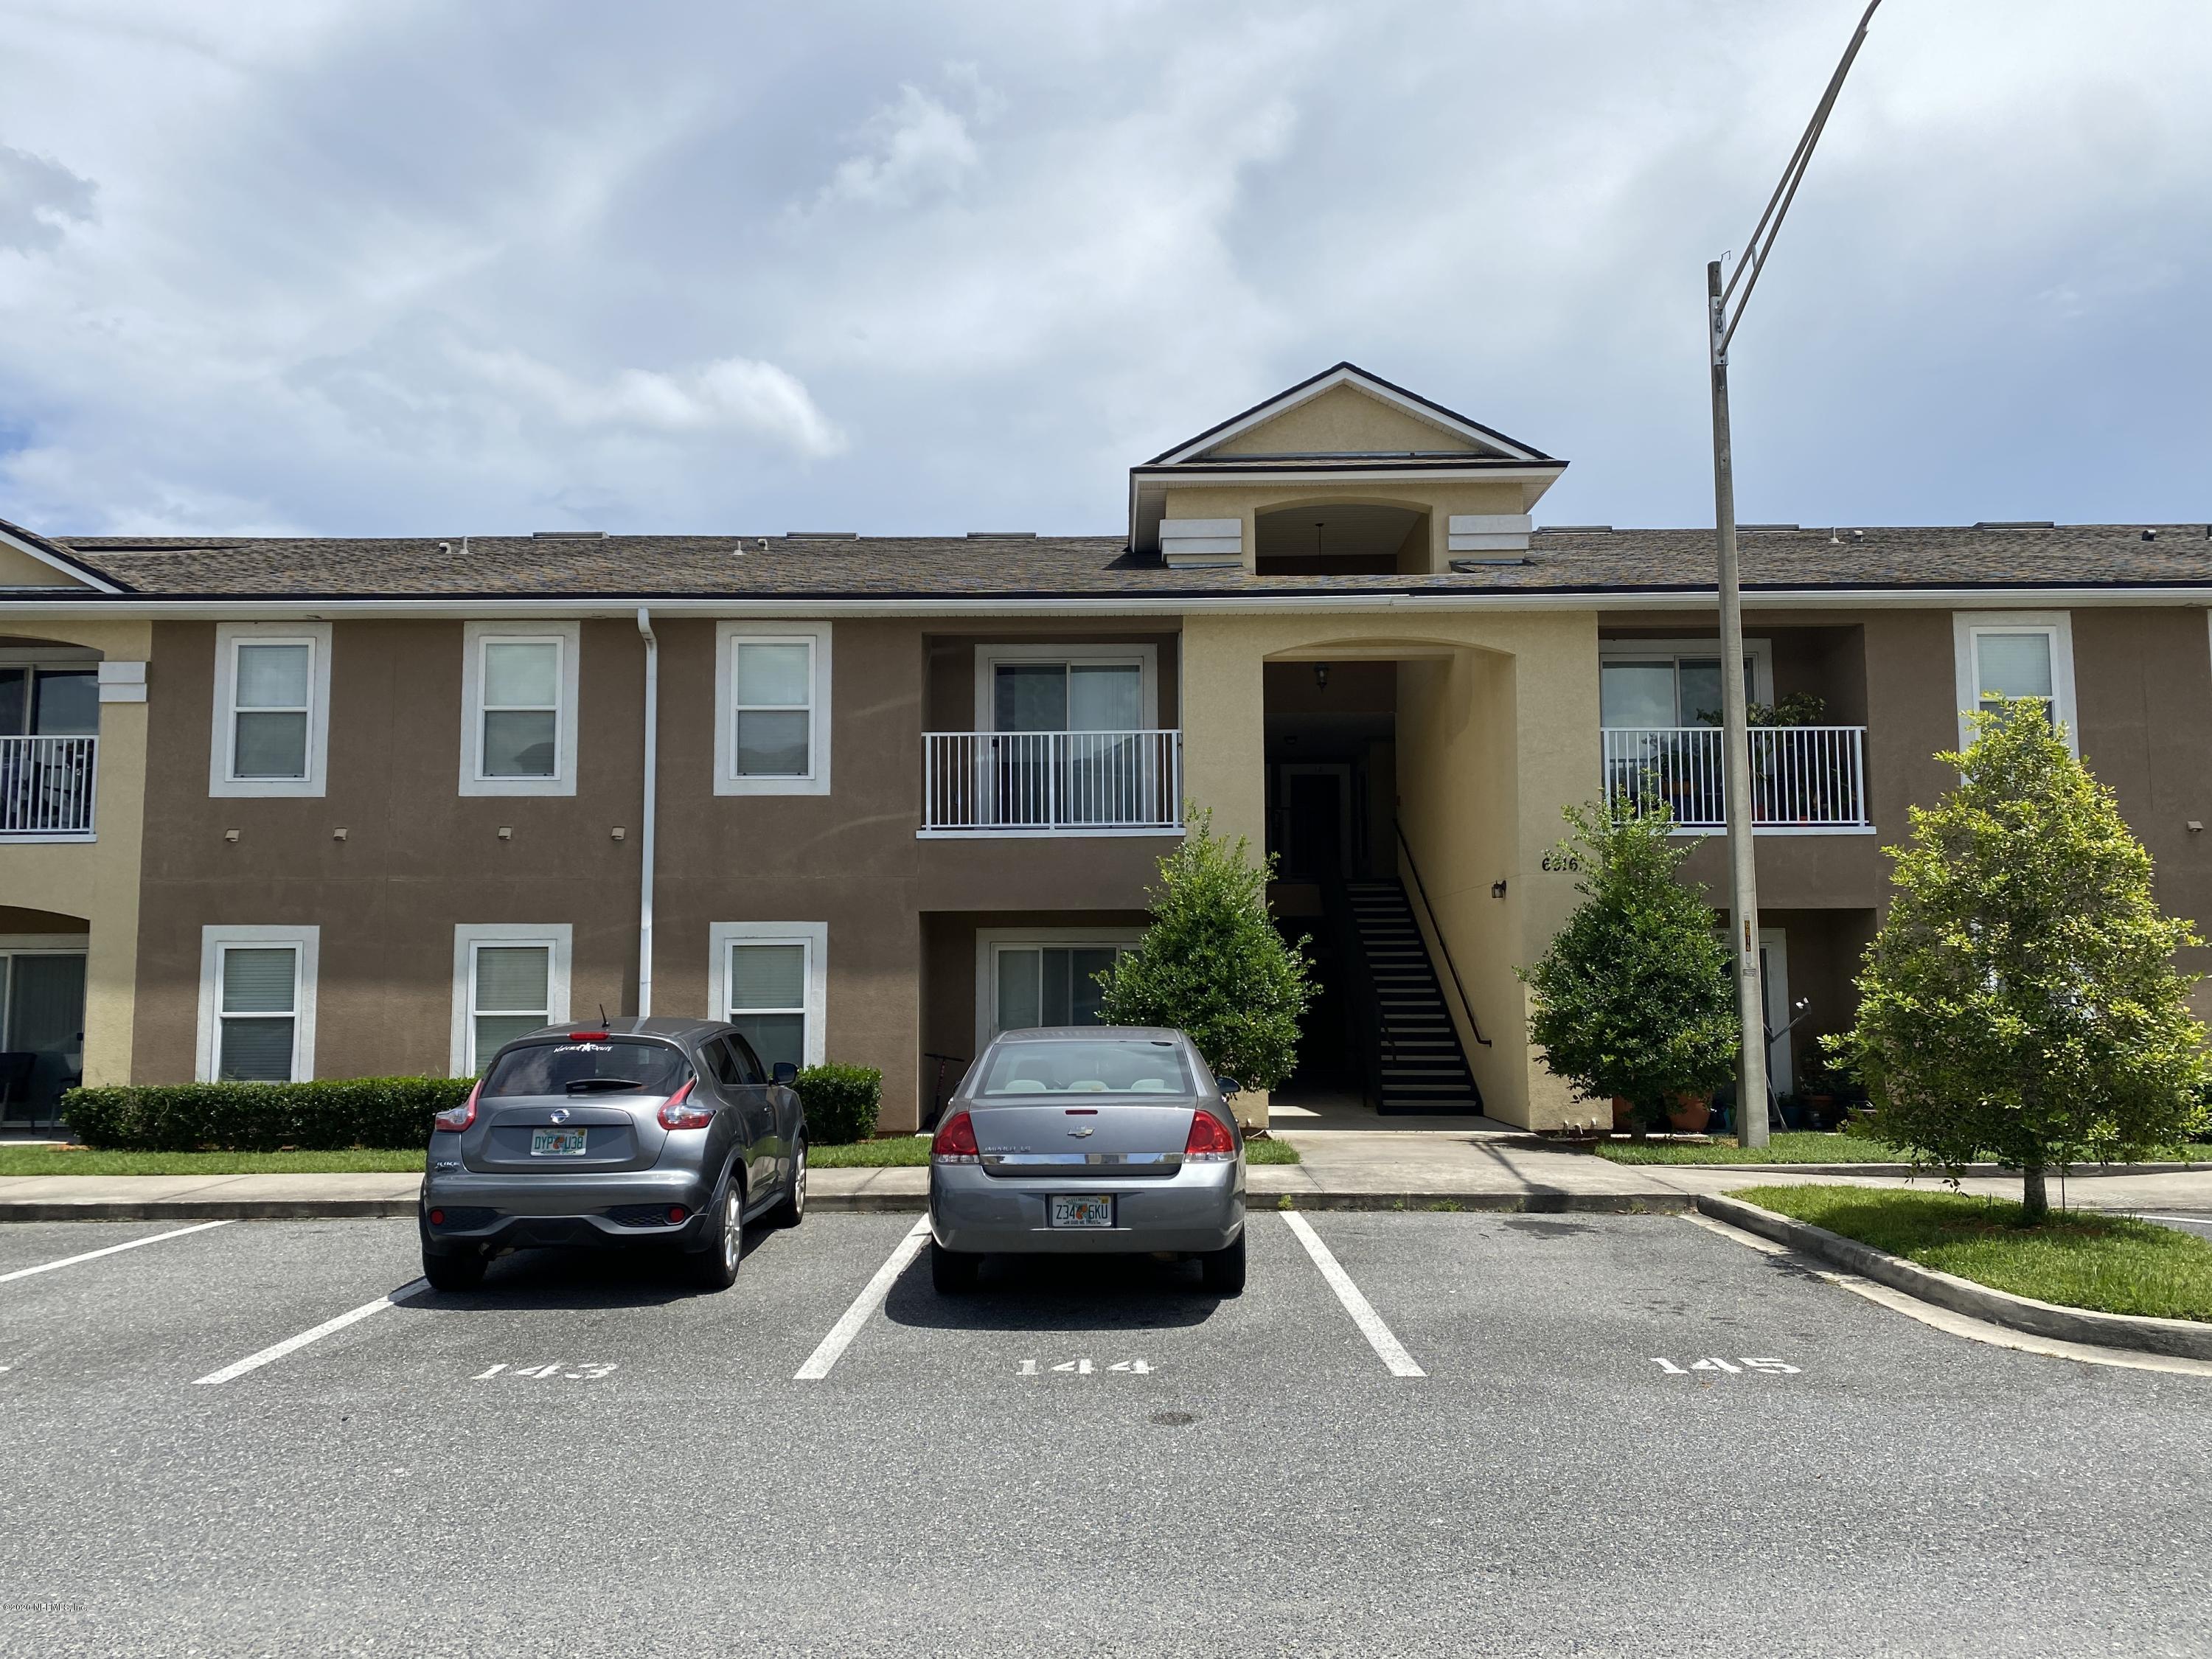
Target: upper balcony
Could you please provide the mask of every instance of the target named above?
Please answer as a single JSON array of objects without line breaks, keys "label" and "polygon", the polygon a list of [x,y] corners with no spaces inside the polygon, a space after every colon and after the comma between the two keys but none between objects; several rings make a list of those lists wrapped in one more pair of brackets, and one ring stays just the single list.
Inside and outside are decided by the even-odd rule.
[{"label": "upper balcony", "polygon": [[[1871,831],[1866,787],[1863,726],[1757,726],[1749,731],[1753,827],[1763,832],[1847,833]],[[1690,727],[1607,727],[1602,732],[1605,788],[1617,811],[1663,800],[1680,828],[1708,832],[1725,828],[1725,763],[1721,728],[1700,725]]]},{"label": "upper balcony", "polygon": [[[1873,830],[1868,784],[1864,641],[1861,628],[1800,626],[1753,627],[1746,639],[1743,681],[1753,721],[1750,733],[1751,823],[1760,834],[1865,834]],[[1723,678],[1717,640],[1632,624],[1609,628],[1600,641],[1601,744],[1605,791],[1617,807],[1663,801],[1685,832],[1711,832],[1725,827],[1725,764],[1721,722]]]},{"label": "upper balcony", "polygon": [[1160,835],[1182,830],[1182,753],[1179,731],[1152,730],[1089,732],[925,732],[923,836]]},{"label": "upper balcony", "polygon": [[93,839],[97,737],[89,736],[16,736],[0,737],[0,842]]}]

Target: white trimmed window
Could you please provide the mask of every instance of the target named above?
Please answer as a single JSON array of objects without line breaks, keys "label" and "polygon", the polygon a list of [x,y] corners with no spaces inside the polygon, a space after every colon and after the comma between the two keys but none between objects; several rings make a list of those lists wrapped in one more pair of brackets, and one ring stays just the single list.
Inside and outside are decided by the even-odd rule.
[{"label": "white trimmed window", "polygon": [[722,794],[827,794],[830,789],[830,625],[826,623],[795,624],[724,622],[717,629],[715,793]]},{"label": "white trimmed window", "polygon": [[818,922],[737,922],[713,924],[710,928],[710,983],[715,1014],[738,1027],[765,1066],[784,1062],[801,1066],[822,1064],[825,1054],[827,924]]},{"label": "white trimmed window", "polygon": [[223,623],[217,626],[210,789],[211,797],[320,797],[325,793],[331,630],[330,623]]},{"label": "white trimmed window", "polygon": [[459,924],[454,929],[453,1006],[451,1070],[456,1077],[479,1074],[503,1044],[544,1025],[562,1024],[568,1019],[572,924]]},{"label": "white trimmed window", "polygon": [[465,628],[464,714],[459,793],[465,795],[573,795],[575,792],[580,624],[573,621],[542,623],[471,622]]},{"label": "white trimmed window", "polygon": [[977,936],[977,1049],[1003,1030],[1099,1023],[1103,990],[1094,977],[1141,940],[1143,929],[1129,927],[1080,927],[1050,929],[1009,929],[980,932]]},{"label": "white trimmed window", "polygon": [[2078,753],[2069,615],[2063,612],[1954,612],[1954,641],[1960,744],[1966,747],[1973,735],[1967,714],[1994,709],[1998,697],[2039,700],[2062,726],[2069,747]]},{"label": "white trimmed window", "polygon": [[301,1082],[313,1079],[318,927],[204,927],[197,1076],[200,1081]]}]

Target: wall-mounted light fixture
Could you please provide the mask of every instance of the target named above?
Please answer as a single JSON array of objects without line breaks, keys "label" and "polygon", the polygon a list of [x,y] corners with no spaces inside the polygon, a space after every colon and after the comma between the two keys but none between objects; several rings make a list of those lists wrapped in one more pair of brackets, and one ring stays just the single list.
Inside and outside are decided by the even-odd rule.
[{"label": "wall-mounted light fixture", "polygon": [[1492,898],[1502,900],[1506,896],[1508,887],[1507,880],[1501,879],[1492,884],[1491,890]]},{"label": "wall-mounted light fixture", "polygon": [[1329,666],[1325,663],[1316,663],[1314,669],[1315,682],[1317,690],[1325,691],[1328,684],[1329,674]]}]

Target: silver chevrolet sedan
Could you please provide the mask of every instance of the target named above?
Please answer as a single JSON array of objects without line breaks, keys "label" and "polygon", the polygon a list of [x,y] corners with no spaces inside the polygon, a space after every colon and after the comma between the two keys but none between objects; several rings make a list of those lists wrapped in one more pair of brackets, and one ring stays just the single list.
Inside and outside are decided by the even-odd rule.
[{"label": "silver chevrolet sedan", "polygon": [[1172,1029],[1092,1026],[1014,1030],[994,1038],[949,1101],[932,1146],[930,1200],[933,1281],[942,1294],[972,1289],[985,1254],[1176,1253],[1197,1258],[1206,1291],[1229,1297],[1245,1285],[1244,1152],[1228,1099],[1238,1091],[1234,1079],[1216,1079],[1188,1036]]}]

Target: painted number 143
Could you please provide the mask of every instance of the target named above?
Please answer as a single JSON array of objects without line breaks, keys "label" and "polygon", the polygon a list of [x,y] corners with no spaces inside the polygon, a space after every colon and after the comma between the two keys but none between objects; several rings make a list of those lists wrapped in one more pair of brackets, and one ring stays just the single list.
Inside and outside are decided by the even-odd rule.
[{"label": "painted number 143", "polygon": [[1678,1365],[1668,1358],[1655,1358],[1650,1360],[1668,1376],[1682,1376],[1695,1372],[1717,1372],[1738,1374],[1745,1370],[1770,1374],[1798,1374],[1801,1368],[1776,1358],[1741,1358],[1734,1361],[1715,1356],[1694,1360],[1686,1368]]}]

